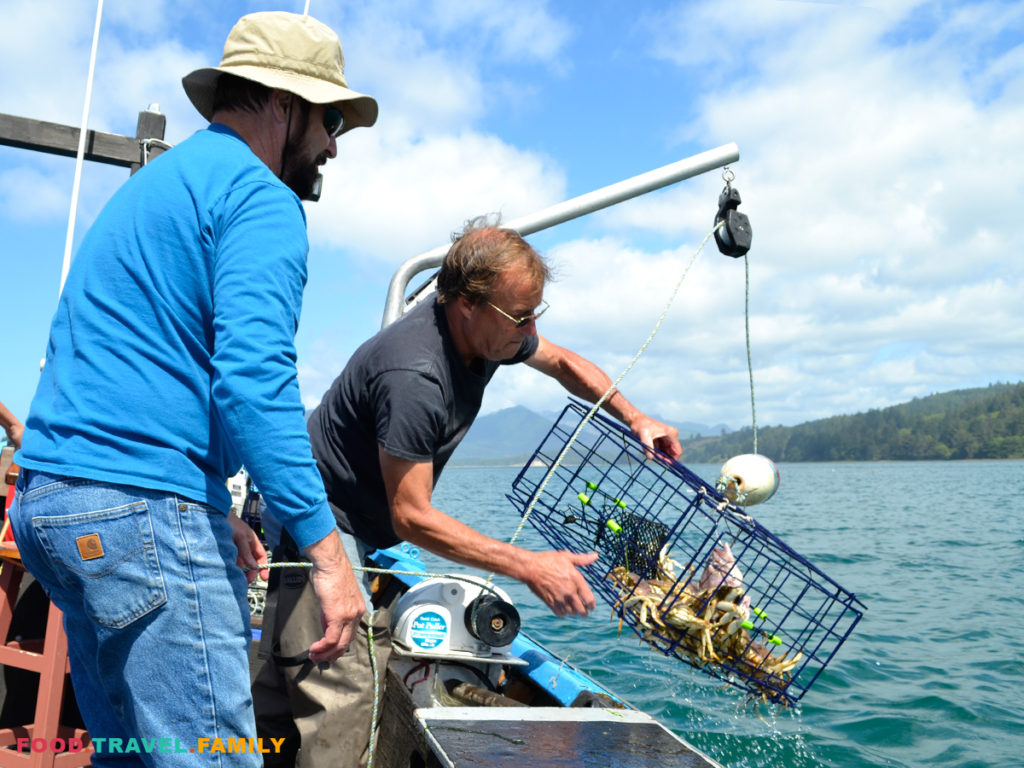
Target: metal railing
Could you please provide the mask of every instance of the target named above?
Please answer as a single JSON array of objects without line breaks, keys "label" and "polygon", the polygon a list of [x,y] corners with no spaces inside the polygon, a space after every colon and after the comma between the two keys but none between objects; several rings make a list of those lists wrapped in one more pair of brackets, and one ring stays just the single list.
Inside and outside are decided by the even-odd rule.
[{"label": "metal railing", "polygon": [[[729,164],[739,160],[739,149],[735,143],[730,143],[579,196],[508,222],[504,226],[525,236],[571,220]],[[406,261],[398,267],[389,286],[381,327],[387,326],[402,315],[407,287],[412,278],[420,272],[440,266],[451,244],[443,244]]]}]

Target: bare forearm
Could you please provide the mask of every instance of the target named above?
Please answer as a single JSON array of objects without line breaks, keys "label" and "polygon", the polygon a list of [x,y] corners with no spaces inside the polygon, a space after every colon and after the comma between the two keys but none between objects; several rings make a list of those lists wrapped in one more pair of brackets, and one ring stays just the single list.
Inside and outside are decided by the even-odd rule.
[{"label": "bare forearm", "polygon": [[628,426],[644,445],[656,448],[672,458],[678,458],[682,452],[676,428],[651,418],[639,410],[616,389],[611,392],[612,383],[609,377],[594,364],[575,353],[541,338],[536,353],[527,363],[538,370],[556,379],[569,393],[595,403],[606,393],[610,393],[602,405],[611,415]]},{"label": "bare forearm", "polygon": [[394,517],[395,531],[401,538],[444,558],[470,567],[496,572],[522,581],[533,553],[486,536],[434,507],[421,510],[400,510]]},{"label": "bare forearm", "polygon": [[23,429],[23,425],[10,411],[3,403],[0,403],[0,428],[2,428],[10,441],[16,448],[20,448]]},{"label": "bare forearm", "polygon": [[398,536],[440,556],[467,566],[489,570],[523,582],[558,615],[584,615],[595,606],[594,598],[578,568],[594,561],[596,553],[579,554],[565,551],[532,552],[489,538],[432,506],[433,472],[430,462],[412,462],[391,456],[380,449],[381,467],[390,502],[393,526]]},{"label": "bare forearm", "polygon": [[598,553],[574,553],[566,551],[531,552],[496,540],[484,535],[431,507],[429,511],[420,511],[404,524],[396,524],[396,532],[404,538],[434,553],[461,564],[498,573],[520,581],[530,588],[558,616],[585,615],[596,606],[593,595],[578,568],[593,563]]},{"label": "bare forearm", "polygon": [[367,607],[361,594],[359,585],[336,529],[327,536],[302,550],[313,563],[310,579],[321,608],[321,619],[324,629],[324,636],[309,647],[309,659],[316,663],[332,662],[345,653],[358,628],[360,619]]},{"label": "bare forearm", "polygon": [[[603,396],[612,387],[612,379],[593,363],[566,349],[563,357],[559,362],[555,377],[567,391],[576,396],[593,403]],[[615,389],[605,400],[602,405],[612,416],[626,424],[630,424],[639,412],[619,390]]]},{"label": "bare forearm", "polygon": [[303,550],[316,569],[329,572],[344,568],[352,569],[338,533],[335,529],[326,537],[308,546]]}]

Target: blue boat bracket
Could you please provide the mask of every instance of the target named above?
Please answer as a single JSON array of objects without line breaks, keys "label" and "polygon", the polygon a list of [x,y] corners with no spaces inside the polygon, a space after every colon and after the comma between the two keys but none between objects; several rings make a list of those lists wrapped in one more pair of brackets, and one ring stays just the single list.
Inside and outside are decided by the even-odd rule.
[{"label": "blue boat bracket", "polygon": [[416,560],[420,560],[420,550],[415,546],[407,542],[402,542],[399,546],[401,551],[409,557]]}]

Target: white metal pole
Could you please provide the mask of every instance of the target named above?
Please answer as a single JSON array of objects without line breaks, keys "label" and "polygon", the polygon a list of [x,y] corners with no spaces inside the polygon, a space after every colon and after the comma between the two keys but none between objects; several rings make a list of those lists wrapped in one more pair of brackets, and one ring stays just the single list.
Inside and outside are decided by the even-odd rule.
[{"label": "white metal pole", "polygon": [[58,297],[62,294],[70,267],[79,192],[84,156],[88,119],[90,107],[93,81],[104,0],[98,0],[97,10],[87,80],[87,84],[80,131],[68,224]]},{"label": "white metal pole", "polygon": [[[579,217],[734,162],[740,158],[736,143],[730,143],[574,198],[508,222],[504,226],[525,236]],[[399,267],[390,283],[383,316],[382,328],[401,317],[407,286],[413,276],[422,270],[439,267],[450,246],[445,244],[410,259]]]}]

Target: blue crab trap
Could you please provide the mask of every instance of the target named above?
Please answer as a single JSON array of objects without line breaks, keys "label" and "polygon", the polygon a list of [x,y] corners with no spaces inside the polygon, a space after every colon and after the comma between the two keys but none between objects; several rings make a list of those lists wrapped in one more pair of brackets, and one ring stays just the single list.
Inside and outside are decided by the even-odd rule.
[{"label": "blue crab trap", "polygon": [[508,497],[523,515],[534,504],[528,520],[553,547],[577,552],[598,551],[599,560],[583,569],[589,585],[640,638],[656,648],[764,700],[789,705],[799,701],[835,655],[863,615],[856,598],[684,466],[661,455],[650,459],[637,439],[616,422],[596,413],[572,440],[590,407],[572,399],[514,482]]}]

